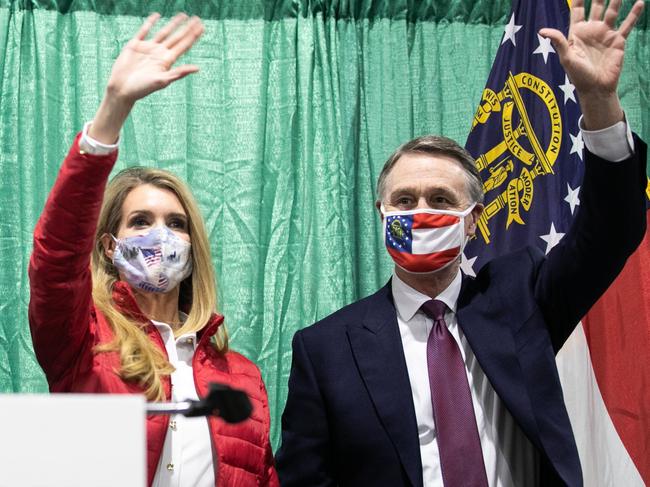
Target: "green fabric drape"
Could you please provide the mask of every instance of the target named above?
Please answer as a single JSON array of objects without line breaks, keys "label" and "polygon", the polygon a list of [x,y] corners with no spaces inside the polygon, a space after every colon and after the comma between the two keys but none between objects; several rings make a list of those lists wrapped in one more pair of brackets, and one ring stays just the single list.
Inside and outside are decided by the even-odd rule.
[{"label": "green fabric drape", "polygon": [[[242,2],[166,1],[0,1],[0,377],[0,392],[48,390],[33,353],[27,324],[28,282],[26,273],[34,225],[72,138],[97,108],[113,60],[149,11],[158,10],[168,16],[181,9],[204,16],[207,33],[183,61],[198,64],[202,71],[138,103],[123,130],[118,169],[135,164],[156,166],[174,171],[188,181],[199,202],[208,227],[219,284],[220,311],[224,312],[234,348],[259,364],[268,387],[274,443],[277,447],[291,359],[291,337],[297,330],[380,287],[390,275],[390,263],[383,248],[374,198],[375,180],[386,158],[401,143],[421,133],[444,133],[463,144],[507,19],[510,2],[448,0],[443,2],[343,1]],[[648,18],[646,14],[631,36],[620,92],[630,123],[646,140],[650,139],[650,47],[648,43]]]}]

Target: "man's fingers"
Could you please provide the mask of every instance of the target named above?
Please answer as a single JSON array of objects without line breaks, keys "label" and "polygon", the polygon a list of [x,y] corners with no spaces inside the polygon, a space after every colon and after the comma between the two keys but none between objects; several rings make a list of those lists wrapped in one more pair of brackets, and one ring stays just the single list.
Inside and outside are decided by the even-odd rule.
[{"label": "man's fingers", "polygon": [[589,16],[589,20],[593,20],[597,21],[601,20],[604,9],[604,0],[594,0],[591,5]]},{"label": "man's fingers", "polygon": [[188,50],[204,32],[204,27],[200,20],[196,17],[196,21],[190,23],[188,31],[171,47],[171,49],[176,59],[178,58]]},{"label": "man's fingers", "polygon": [[611,0],[605,13],[603,20],[610,28],[615,29],[616,21],[618,17],[621,4],[621,0]]},{"label": "man's fingers", "polygon": [[147,18],[138,31],[135,35],[133,39],[144,40],[151,29],[160,17],[160,14],[154,13],[147,17]]},{"label": "man's fingers", "polygon": [[638,0],[633,6],[630,12],[619,28],[619,33],[626,39],[638,20],[644,8],[644,0]]},{"label": "man's fingers", "polygon": [[549,28],[544,28],[539,31],[539,34],[543,37],[548,38],[552,41],[553,46],[562,60],[568,52],[569,48],[568,42],[566,38],[562,32],[558,30]]},{"label": "man's fingers", "polygon": [[188,16],[183,13],[179,13],[172,18],[164,27],[153,36],[152,41],[157,42],[162,42],[184,22],[187,20]]},{"label": "man's fingers", "polygon": [[570,24],[572,25],[582,21],[586,18],[585,17],[584,0],[574,0],[572,3],[570,12],[571,12]]}]

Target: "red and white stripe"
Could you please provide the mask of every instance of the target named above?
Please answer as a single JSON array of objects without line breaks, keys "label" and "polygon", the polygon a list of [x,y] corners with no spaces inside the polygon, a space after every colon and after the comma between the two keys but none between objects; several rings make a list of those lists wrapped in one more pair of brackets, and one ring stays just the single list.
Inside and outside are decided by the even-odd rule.
[{"label": "red and white stripe", "polygon": [[[459,255],[463,242],[462,221],[459,217],[452,215],[420,213],[413,215],[412,236],[412,253],[402,252],[387,246],[388,251],[398,265],[412,272],[427,272],[443,266],[448,263]],[[424,260],[422,256],[427,256]]]},{"label": "red and white stripe", "polygon": [[[581,461],[585,486],[619,486],[632,487],[650,485],[650,233],[646,233],[646,237],[637,250],[628,260],[622,272],[578,326],[558,354],[557,363],[566,403]],[[646,215],[650,226],[650,211]]]}]

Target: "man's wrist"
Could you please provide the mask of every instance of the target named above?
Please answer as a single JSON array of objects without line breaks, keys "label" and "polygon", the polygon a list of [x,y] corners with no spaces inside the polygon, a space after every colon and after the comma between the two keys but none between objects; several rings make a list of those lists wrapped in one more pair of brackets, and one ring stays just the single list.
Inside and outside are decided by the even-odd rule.
[{"label": "man's wrist", "polygon": [[607,161],[616,162],[622,161],[629,158],[634,152],[634,142],[630,128],[624,116],[622,120],[617,122],[610,126],[597,130],[586,130],[584,122],[584,116],[580,118],[579,123],[585,147],[593,154]]},{"label": "man's wrist", "polygon": [[620,101],[616,93],[586,92],[588,93],[578,93],[578,96],[583,117],[583,127],[585,130],[596,131],[610,127],[625,119],[623,110],[621,106]]}]

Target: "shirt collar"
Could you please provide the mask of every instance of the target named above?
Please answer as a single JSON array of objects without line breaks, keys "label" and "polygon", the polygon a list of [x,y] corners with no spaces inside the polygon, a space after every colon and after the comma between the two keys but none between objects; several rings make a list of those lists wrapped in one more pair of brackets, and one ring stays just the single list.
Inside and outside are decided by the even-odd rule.
[{"label": "shirt collar", "polygon": [[[151,323],[157,328],[161,335],[166,345],[168,342],[173,342],[178,345],[180,343],[186,344],[190,345],[193,350],[195,350],[197,345],[197,333],[195,332],[186,333],[178,337],[174,337],[174,332],[171,326],[167,323],[151,320]],[[179,312],[179,317],[183,323],[187,319],[187,315],[183,312]]]},{"label": "shirt collar", "polygon": [[[117,308],[121,313],[134,320],[145,324],[149,323],[149,319],[141,312],[135,300],[132,289],[128,283],[124,281],[116,281],[113,285],[112,296]],[[222,315],[216,313],[211,316],[210,320],[202,329],[197,332],[197,339],[200,341],[209,340],[217,331],[220,325],[223,323],[224,319]],[[178,310],[186,316],[188,313]]]},{"label": "shirt collar", "polygon": [[[410,321],[424,303],[432,298],[414,289],[399,278],[395,272],[393,272],[391,283],[393,297],[397,312],[401,319],[405,322]],[[456,313],[457,301],[461,290],[462,278],[460,270],[459,270],[449,286],[434,298],[444,302],[452,312]]]}]

